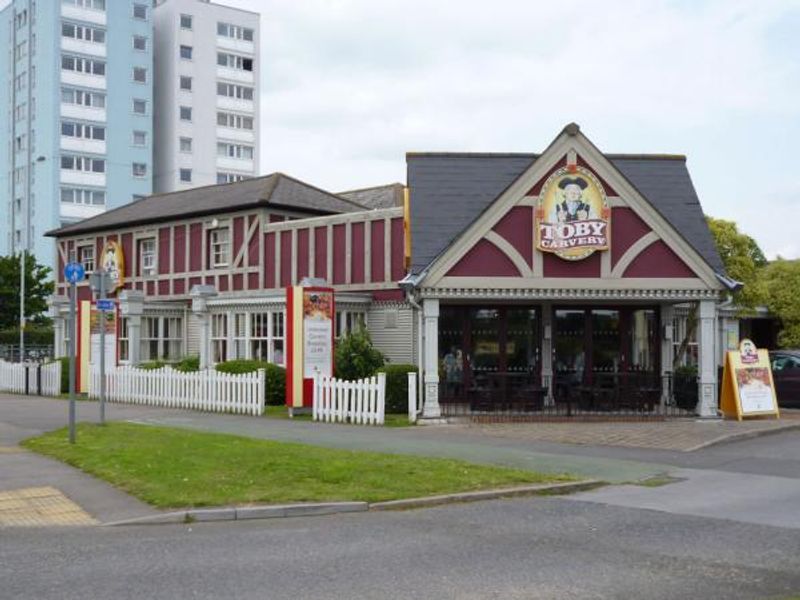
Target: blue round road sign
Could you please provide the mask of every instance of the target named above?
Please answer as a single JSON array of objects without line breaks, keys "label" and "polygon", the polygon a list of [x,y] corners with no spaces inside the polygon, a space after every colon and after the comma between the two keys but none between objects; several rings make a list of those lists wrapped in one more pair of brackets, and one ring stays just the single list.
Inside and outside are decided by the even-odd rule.
[{"label": "blue round road sign", "polygon": [[64,276],[66,280],[70,283],[76,283],[83,280],[85,277],[85,272],[84,268],[82,264],[77,262],[70,262],[65,266],[64,271]]}]

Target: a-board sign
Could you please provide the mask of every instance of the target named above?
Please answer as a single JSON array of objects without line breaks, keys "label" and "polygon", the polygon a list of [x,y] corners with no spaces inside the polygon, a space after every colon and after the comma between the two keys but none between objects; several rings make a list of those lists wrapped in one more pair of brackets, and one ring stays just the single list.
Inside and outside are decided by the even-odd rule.
[{"label": "a-board sign", "polygon": [[768,351],[756,348],[755,344],[749,339],[743,339],[738,350],[727,351],[723,376],[720,407],[726,417],[739,419],[754,416],[772,416],[779,417],[779,411]]},{"label": "a-board sign", "polygon": [[333,289],[327,287],[299,285],[287,287],[287,382],[286,405],[291,409],[312,406],[312,379],[315,374],[331,376],[333,371],[334,321],[335,314]]}]

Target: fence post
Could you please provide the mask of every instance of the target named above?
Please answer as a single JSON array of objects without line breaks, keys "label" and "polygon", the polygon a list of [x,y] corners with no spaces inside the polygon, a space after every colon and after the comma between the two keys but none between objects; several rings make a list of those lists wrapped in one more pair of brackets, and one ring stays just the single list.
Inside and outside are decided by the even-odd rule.
[{"label": "fence post", "polygon": [[416,372],[408,372],[408,419],[410,423],[415,423],[417,419],[417,399]]},{"label": "fence post", "polygon": [[385,408],[385,390],[386,374],[382,372],[378,374],[378,424],[382,425],[384,424]]}]

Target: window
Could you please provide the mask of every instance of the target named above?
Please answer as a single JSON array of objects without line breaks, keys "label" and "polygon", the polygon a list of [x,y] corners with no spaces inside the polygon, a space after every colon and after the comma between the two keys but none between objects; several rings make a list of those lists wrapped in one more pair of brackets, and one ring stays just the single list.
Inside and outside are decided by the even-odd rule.
[{"label": "window", "polygon": [[180,27],[183,29],[192,30],[192,16],[190,15],[180,14]]},{"label": "window", "polygon": [[248,116],[225,112],[217,112],[217,124],[220,126],[239,129],[253,130],[254,121],[252,116]]},{"label": "window", "polygon": [[229,261],[229,232],[228,228],[218,228],[210,231],[210,245],[211,251],[210,255],[212,268],[218,267],[227,266]]},{"label": "window", "polygon": [[105,108],[105,94],[97,92],[90,92],[72,88],[62,88],[62,102],[69,104],[73,104],[96,108]]},{"label": "window", "polygon": [[179,137],[179,142],[180,152],[191,153],[192,151],[192,138],[186,137]]},{"label": "window", "polygon": [[180,181],[185,182],[192,182],[192,169],[180,168],[179,173]]},{"label": "window", "polygon": [[219,66],[252,72],[253,70],[253,59],[233,54],[221,52],[218,52],[217,57],[217,63]]},{"label": "window", "polygon": [[143,67],[133,67],[133,80],[140,83],[146,83],[147,79],[147,69]]},{"label": "window", "polygon": [[147,38],[143,36],[133,35],[133,46],[134,50],[141,51],[147,51]]},{"label": "window", "polygon": [[150,276],[156,274],[156,245],[155,238],[140,239],[138,243],[139,248],[138,255],[139,260],[140,274],[143,276]]},{"label": "window", "polygon": [[180,119],[186,121],[192,121],[192,107],[180,106],[179,113],[180,111]]},{"label": "window", "polygon": [[191,60],[192,58],[193,50],[192,46],[182,45],[180,47],[180,58],[185,59]]},{"label": "window", "polygon": [[217,172],[217,183],[222,184],[236,182],[251,178],[250,176],[242,174],[225,172]]},{"label": "window", "polygon": [[141,317],[140,358],[144,361],[155,360],[159,358],[159,323],[160,319],[157,317]]},{"label": "window", "polygon": [[105,205],[105,192],[102,190],[75,188],[61,188],[61,202],[64,203],[100,206]]},{"label": "window", "polygon": [[105,0],[62,0],[62,4],[74,6],[82,8],[87,8],[95,10],[104,11],[105,9]]},{"label": "window", "polygon": [[105,171],[105,160],[83,156],[67,155],[61,156],[61,168],[67,170],[71,170],[87,172],[104,173]]},{"label": "window", "polygon": [[147,145],[147,133],[143,131],[133,131],[133,146],[139,146],[143,147]]},{"label": "window", "polygon": [[147,101],[140,99],[133,99],[133,113],[142,115],[146,114],[147,106]]},{"label": "window", "polygon": [[215,363],[224,362],[227,357],[227,314],[211,314],[211,329],[212,361]]},{"label": "window", "polygon": [[218,22],[217,27],[217,35],[224,37],[229,37],[235,39],[242,39],[246,41],[253,41],[253,29],[229,24],[228,23]]},{"label": "window", "polygon": [[133,17],[137,19],[146,20],[147,18],[147,6],[142,4],[133,4]]},{"label": "window", "polygon": [[84,124],[75,122],[63,121],[61,125],[61,134],[62,136],[96,140],[101,141],[105,140],[105,126]]},{"label": "window", "polygon": [[191,91],[192,89],[192,77],[186,76],[180,76],[180,90]]},{"label": "window", "polygon": [[68,23],[62,23],[62,37],[97,43],[104,43],[106,34],[105,30],[93,27]]},{"label": "window", "polygon": [[163,331],[162,340],[161,354],[160,358],[167,359],[176,359],[182,356],[183,329],[182,325],[183,321],[181,317],[162,317],[162,327]]},{"label": "window", "polygon": [[336,340],[354,331],[364,328],[366,323],[364,312],[342,311],[336,311],[335,320],[335,328],[334,333]]},{"label": "window", "polygon": [[120,362],[129,361],[129,340],[128,317],[120,317],[118,323],[117,339],[118,345],[118,354]]},{"label": "window", "polygon": [[228,97],[247,100],[253,100],[253,88],[251,87],[218,82],[217,87],[217,91],[218,95]]},{"label": "window", "polygon": [[218,156],[241,159],[252,160],[254,155],[254,150],[252,146],[239,144],[221,142],[217,144],[217,150]]},{"label": "window", "polygon": [[147,165],[144,163],[132,163],[132,175],[135,177],[146,177],[147,173]]},{"label": "window", "polygon": [[83,265],[84,269],[87,274],[93,272],[95,268],[94,246],[90,245],[86,245],[77,247],[77,261]]},{"label": "window", "polygon": [[105,69],[106,65],[104,61],[100,60],[66,55],[62,55],[62,70],[71,71],[101,76],[105,74]]}]

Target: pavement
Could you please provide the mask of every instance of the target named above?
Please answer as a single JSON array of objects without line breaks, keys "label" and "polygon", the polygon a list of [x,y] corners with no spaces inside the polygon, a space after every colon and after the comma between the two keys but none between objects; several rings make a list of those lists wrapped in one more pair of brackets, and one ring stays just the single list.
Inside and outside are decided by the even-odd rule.
[{"label": "pavement", "polygon": [[[214,414],[114,404],[107,407],[108,420],[125,420],[341,448],[444,457],[553,473],[570,473],[623,485],[669,474],[682,481],[659,487],[624,486],[574,495],[575,501],[603,503],[708,516],[713,505],[716,516],[749,522],[797,525],[797,521],[779,516],[800,501],[800,432],[790,429],[776,432],[776,421],[760,431],[749,422],[737,423],[681,421],[661,423],[558,423],[491,425],[455,425],[403,428],[382,428],[311,423],[304,421]],[[118,521],[157,514],[155,510],[105,483],[54,460],[21,451],[16,444],[24,438],[65,426],[68,402],[62,400],[0,395],[0,491],[50,486],[62,492],[100,522]],[[78,420],[97,421],[98,408],[96,402],[77,402]],[[770,431],[772,435],[725,444],[720,442],[735,436]],[[594,445],[598,440],[613,441],[607,432],[616,430],[622,435],[622,445]],[[686,440],[678,449],[662,447],[669,437]],[[566,427],[574,429],[571,439],[583,439],[582,443],[563,443]],[[697,506],[676,501],[683,495],[698,496]],[[641,445],[650,439],[650,447],[630,446],[624,442],[635,435]],[[763,505],[781,509],[763,518]],[[703,449],[685,451],[702,438]],[[781,425],[792,427],[798,423],[791,418]],[[551,435],[546,428],[557,427]]]}]

